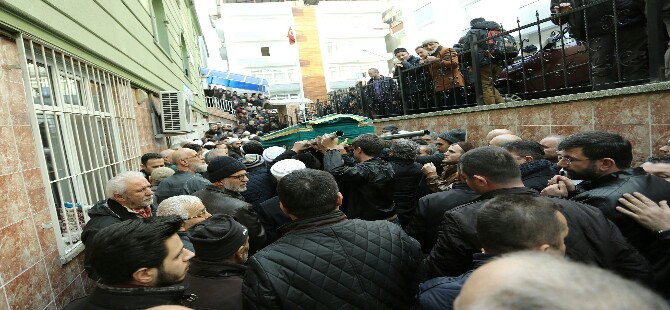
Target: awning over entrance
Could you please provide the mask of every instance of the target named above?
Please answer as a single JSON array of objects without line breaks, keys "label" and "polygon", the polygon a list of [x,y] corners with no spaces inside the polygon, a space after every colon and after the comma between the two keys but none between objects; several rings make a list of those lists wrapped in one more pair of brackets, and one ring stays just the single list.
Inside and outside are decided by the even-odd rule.
[{"label": "awning over entrance", "polygon": [[206,68],[201,68],[201,76],[206,78],[208,84],[216,85],[233,88],[241,89],[263,93],[268,91],[268,80],[256,77],[214,70]]}]

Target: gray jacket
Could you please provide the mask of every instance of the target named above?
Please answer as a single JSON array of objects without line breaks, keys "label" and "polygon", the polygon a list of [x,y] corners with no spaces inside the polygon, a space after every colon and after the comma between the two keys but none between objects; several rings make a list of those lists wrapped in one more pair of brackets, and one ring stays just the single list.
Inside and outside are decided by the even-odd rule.
[{"label": "gray jacket", "polygon": [[252,205],[246,202],[241,194],[213,185],[208,185],[203,189],[192,194],[192,195],[200,198],[205,206],[208,212],[212,214],[224,214],[233,216],[238,222],[246,227],[249,231],[250,254],[252,254],[265,246],[266,238],[266,234],[257,214]]},{"label": "gray jacket", "polygon": [[156,203],[160,204],[164,200],[171,197],[181,195],[190,195],[204,188],[211,183],[198,174],[187,171],[177,170],[174,174],[161,182],[158,187],[155,194],[156,196]]}]

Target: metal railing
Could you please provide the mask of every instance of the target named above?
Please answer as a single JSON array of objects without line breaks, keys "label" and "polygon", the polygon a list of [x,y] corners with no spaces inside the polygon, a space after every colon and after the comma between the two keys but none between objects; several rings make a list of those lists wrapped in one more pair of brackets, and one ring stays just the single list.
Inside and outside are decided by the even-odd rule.
[{"label": "metal railing", "polygon": [[[506,102],[622,87],[664,80],[670,70],[664,62],[663,55],[667,47],[662,26],[662,5],[660,0],[647,0],[646,8],[636,2],[624,2],[620,0],[598,0],[584,6],[552,12],[550,17],[542,19],[537,11],[534,22],[523,24],[517,19],[517,28],[507,31],[493,27],[491,22],[477,23],[453,48],[442,46],[432,53],[438,58],[407,59],[398,67],[394,78],[371,79],[367,84],[329,93],[328,100],[317,102],[315,111],[318,116],[334,113],[352,113],[379,118]],[[523,53],[533,40],[541,44],[534,52]],[[552,23],[557,30],[543,35],[543,24]],[[530,30],[537,31],[530,39],[525,33]]]},{"label": "metal railing", "polygon": [[206,103],[208,108],[209,107],[216,108],[229,113],[234,114],[234,109],[235,105],[233,101],[222,99],[220,99],[216,97],[205,97]]}]

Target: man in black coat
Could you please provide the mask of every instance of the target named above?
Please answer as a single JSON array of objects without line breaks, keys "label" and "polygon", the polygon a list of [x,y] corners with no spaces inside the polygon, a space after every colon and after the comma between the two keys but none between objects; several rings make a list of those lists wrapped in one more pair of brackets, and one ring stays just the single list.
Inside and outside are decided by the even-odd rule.
[{"label": "man in black coat", "polygon": [[[615,87],[615,82],[619,82],[619,76],[624,81],[634,84],[648,78],[647,46],[648,42],[645,13],[645,1],[615,0],[602,2],[597,5],[592,5],[597,0],[551,0],[550,7],[552,15],[572,12],[573,10],[583,6],[590,6],[590,7],[565,16],[552,18],[552,22],[559,24],[569,23],[570,27],[570,33],[573,38],[587,43],[591,68],[591,78],[594,90],[600,90]],[[616,7],[616,11],[612,8]]]},{"label": "man in black coat", "polygon": [[421,259],[419,245],[415,240],[405,234],[398,225],[385,221],[350,220],[338,209],[343,200],[333,176],[326,172],[310,169],[305,169],[292,172],[281,179],[277,188],[283,210],[293,221],[282,227],[286,232],[281,238],[249,258],[248,265],[242,289],[246,309],[408,309],[418,285],[417,269]]},{"label": "man in black coat", "polygon": [[220,156],[212,160],[207,169],[211,184],[204,189],[192,194],[201,199],[207,210],[211,215],[220,214],[225,214],[234,216],[239,222],[249,229],[251,249],[252,254],[265,246],[266,240],[266,234],[264,229],[253,206],[245,201],[241,193],[247,190],[248,175],[243,164],[233,158],[225,156]]},{"label": "man in black coat", "polygon": [[241,291],[242,281],[246,268],[243,264],[247,260],[249,252],[249,238],[247,228],[236,221],[230,215],[216,215],[193,226],[187,233],[197,253],[192,260],[184,282],[188,284],[187,293],[198,295],[197,299],[187,302],[186,305],[195,309],[220,309],[241,310],[243,304]]},{"label": "man in black coat", "polygon": [[177,233],[182,225],[182,220],[175,216],[128,220],[111,225],[101,230],[87,247],[87,252],[91,257],[92,267],[100,277],[93,292],[88,296],[74,300],[64,307],[65,310],[132,309],[145,309],[162,305],[181,305],[183,301],[196,297],[185,293],[186,286],[179,284],[184,280],[193,252],[185,249]]},{"label": "man in black coat", "polygon": [[417,155],[418,148],[418,144],[410,140],[404,139],[398,139],[391,143],[389,155],[390,155],[389,162],[393,168],[395,176],[395,189],[393,197],[401,226],[404,228],[409,222],[417,208],[419,183],[422,177],[421,169],[422,165],[414,161]]},{"label": "man in black coat", "polygon": [[407,233],[418,241],[421,245],[423,253],[430,253],[436,242],[440,224],[444,216],[444,213],[459,205],[470,202],[478,198],[479,194],[475,192],[463,181],[454,182],[451,189],[447,191],[430,194],[419,199],[418,206],[411,220],[405,229]]},{"label": "man in black coat", "polygon": [[379,157],[385,145],[379,137],[371,134],[363,134],[355,139],[351,144],[355,163],[347,156],[342,156],[345,152],[337,142],[337,137],[326,135],[322,139],[318,139],[319,148],[324,154],[323,162],[324,170],[334,175],[345,196],[345,202],[343,206],[344,213],[350,218],[357,218],[365,220],[385,220],[398,222],[394,199],[394,171],[391,165]]},{"label": "man in black coat", "polygon": [[[633,156],[630,142],[618,134],[602,131],[588,131],[575,134],[568,137],[559,144],[559,165],[568,173],[568,177],[556,176],[550,181],[554,184],[546,188],[541,194],[549,196],[560,196],[596,207],[610,220],[617,225],[626,238],[653,266],[665,256],[662,249],[654,244],[657,232],[649,230],[622,214],[616,211],[616,207],[620,205],[618,200],[625,193],[639,192],[654,201],[670,200],[670,183],[661,178],[648,174],[641,168],[630,168]],[[579,179],[584,181],[575,186],[570,179]],[[662,288],[658,289],[668,291],[668,287]]]},{"label": "man in black coat", "polygon": [[540,192],[547,186],[550,179],[556,175],[552,169],[553,163],[545,159],[542,145],[538,142],[526,140],[517,140],[519,141],[507,142],[501,146],[513,155],[519,165],[524,186]]},{"label": "man in black coat", "polygon": [[[482,195],[475,201],[455,208],[445,213],[440,229],[437,242],[427,259],[429,276],[456,276],[472,268],[472,254],[477,253],[482,247],[477,237],[476,224],[476,213],[486,200],[502,195],[509,194],[539,196],[537,191],[525,187],[521,179],[519,167],[513,156],[504,149],[496,147],[482,147],[470,151],[463,155],[459,164],[461,173],[470,187]],[[649,272],[649,264],[625,239],[617,227],[603,216],[602,212],[592,206],[558,198],[551,199],[561,206],[560,211],[567,220],[570,232],[565,241],[567,248],[566,255],[574,260],[590,263],[615,272],[627,278],[648,280]]]}]

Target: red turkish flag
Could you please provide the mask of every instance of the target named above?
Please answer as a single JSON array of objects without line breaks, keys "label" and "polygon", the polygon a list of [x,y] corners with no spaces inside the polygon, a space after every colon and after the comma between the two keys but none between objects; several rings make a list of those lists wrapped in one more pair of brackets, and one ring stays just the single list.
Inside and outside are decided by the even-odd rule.
[{"label": "red turkish flag", "polygon": [[292,27],[289,27],[288,31],[288,35],[287,36],[289,40],[289,44],[291,45],[295,44],[296,40],[293,32]]}]

